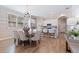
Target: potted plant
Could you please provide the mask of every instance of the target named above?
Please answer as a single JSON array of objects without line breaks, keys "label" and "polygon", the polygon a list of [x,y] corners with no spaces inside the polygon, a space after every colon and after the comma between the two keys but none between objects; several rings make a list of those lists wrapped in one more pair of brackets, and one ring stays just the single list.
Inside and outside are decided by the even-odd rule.
[{"label": "potted plant", "polygon": [[73,40],[78,40],[79,35],[79,31],[71,31],[70,30],[69,35],[75,39]]}]

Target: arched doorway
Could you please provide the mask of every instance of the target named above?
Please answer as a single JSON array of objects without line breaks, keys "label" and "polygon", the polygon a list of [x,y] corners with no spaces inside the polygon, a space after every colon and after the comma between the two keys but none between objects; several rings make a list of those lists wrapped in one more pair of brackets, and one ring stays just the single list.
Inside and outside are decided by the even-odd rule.
[{"label": "arched doorway", "polygon": [[62,16],[58,18],[58,29],[59,35],[61,33],[65,33],[67,29],[67,17],[66,16]]}]

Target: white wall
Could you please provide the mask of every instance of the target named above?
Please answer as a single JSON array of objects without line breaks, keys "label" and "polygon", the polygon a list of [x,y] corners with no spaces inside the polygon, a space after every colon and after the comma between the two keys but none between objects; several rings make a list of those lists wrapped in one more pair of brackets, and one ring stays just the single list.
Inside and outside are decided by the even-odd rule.
[{"label": "white wall", "polygon": [[[74,17],[67,19],[67,30],[72,30],[77,23],[78,20],[79,22],[79,17]],[[79,25],[78,28],[79,30]]]},{"label": "white wall", "polygon": [[37,25],[38,31],[41,27],[42,26],[47,26],[48,23],[49,25],[49,23],[53,25],[51,26],[56,25],[58,26],[58,20],[56,19],[46,19],[39,17],[37,19]]},{"label": "white wall", "polygon": [[75,16],[79,16],[79,5],[73,5],[72,8],[72,16],[77,17]]},{"label": "white wall", "polygon": [[37,30],[40,31],[41,29],[41,25],[42,27],[43,21],[44,19],[40,17],[37,17],[36,21],[37,19]]},{"label": "white wall", "polygon": [[58,23],[57,19],[47,19],[43,21],[43,25],[52,24],[53,25],[57,25],[58,24],[57,21]]},{"label": "white wall", "polygon": [[68,18],[67,21],[67,25],[74,25],[78,22],[76,21],[79,21],[79,17],[71,17],[73,18]]},{"label": "white wall", "polygon": [[16,29],[14,28],[12,28],[8,27],[8,14],[12,14],[17,16],[21,16],[21,14],[13,10],[11,10],[2,6],[0,6],[0,39],[2,37],[6,37],[12,35],[12,33],[13,29]]}]

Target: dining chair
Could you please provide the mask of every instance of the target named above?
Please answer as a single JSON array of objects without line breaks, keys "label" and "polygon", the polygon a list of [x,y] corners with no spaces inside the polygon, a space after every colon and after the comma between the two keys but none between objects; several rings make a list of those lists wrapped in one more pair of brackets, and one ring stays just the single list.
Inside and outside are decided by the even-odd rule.
[{"label": "dining chair", "polygon": [[47,28],[44,28],[43,31],[43,33],[47,33]]},{"label": "dining chair", "polygon": [[24,32],[22,31],[18,31],[18,32],[20,39],[19,38],[21,46],[23,43],[24,47],[27,43],[28,41],[28,38],[26,37]]},{"label": "dining chair", "polygon": [[35,46],[40,43],[40,38],[41,40],[40,36],[40,32],[36,32],[35,36],[30,39],[30,44],[32,45],[33,44]]},{"label": "dining chair", "polygon": [[18,32],[17,31],[13,31],[14,35],[14,42],[16,45],[16,47],[19,43],[19,37],[20,39]]}]

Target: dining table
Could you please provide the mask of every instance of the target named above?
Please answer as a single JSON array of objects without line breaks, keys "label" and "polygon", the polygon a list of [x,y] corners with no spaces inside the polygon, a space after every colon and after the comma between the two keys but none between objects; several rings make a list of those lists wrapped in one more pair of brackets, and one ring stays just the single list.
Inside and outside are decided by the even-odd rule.
[{"label": "dining table", "polygon": [[31,47],[31,38],[34,37],[35,33],[29,33],[25,36],[28,38],[28,41]]}]

